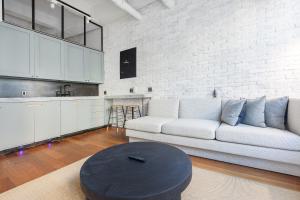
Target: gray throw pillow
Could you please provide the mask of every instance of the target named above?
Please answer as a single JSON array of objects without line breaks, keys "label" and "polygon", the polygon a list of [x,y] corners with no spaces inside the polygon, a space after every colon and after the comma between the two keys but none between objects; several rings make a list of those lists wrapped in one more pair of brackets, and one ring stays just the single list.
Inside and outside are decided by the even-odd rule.
[{"label": "gray throw pillow", "polygon": [[264,96],[253,100],[247,100],[245,106],[245,115],[243,120],[242,121],[243,124],[252,125],[252,126],[261,127],[266,127],[265,120],[265,109],[266,97]]},{"label": "gray throw pillow", "polygon": [[238,124],[240,115],[244,105],[246,101],[244,100],[228,100],[225,104],[223,108],[221,117],[221,121],[232,126],[236,126]]},{"label": "gray throw pillow", "polygon": [[269,127],[271,127],[279,129],[285,129],[285,119],[288,102],[288,97],[283,97],[279,98],[266,101],[265,115],[266,125]]}]

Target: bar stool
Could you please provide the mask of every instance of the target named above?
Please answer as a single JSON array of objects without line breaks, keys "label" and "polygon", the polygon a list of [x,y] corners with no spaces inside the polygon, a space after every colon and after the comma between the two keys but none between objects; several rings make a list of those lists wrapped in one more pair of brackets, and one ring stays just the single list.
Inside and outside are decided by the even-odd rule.
[{"label": "bar stool", "polygon": [[135,119],[141,117],[142,117],[140,109],[140,106],[138,105],[127,105],[126,107],[125,105],[125,109],[124,118],[125,118],[124,122],[123,127],[125,127],[125,124],[128,118],[128,115],[130,115],[131,119]]},{"label": "bar stool", "polygon": [[112,124],[112,127],[116,127],[118,133],[118,128],[123,127],[125,122],[125,115],[124,106],[122,105],[112,105],[110,108],[108,123],[108,125]]}]

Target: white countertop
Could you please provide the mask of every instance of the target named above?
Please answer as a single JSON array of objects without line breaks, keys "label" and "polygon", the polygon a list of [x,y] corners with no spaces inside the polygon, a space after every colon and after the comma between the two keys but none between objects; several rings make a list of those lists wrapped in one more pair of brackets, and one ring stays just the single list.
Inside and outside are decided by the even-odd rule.
[{"label": "white countertop", "polygon": [[9,103],[18,102],[35,102],[48,101],[52,101],[73,100],[90,100],[99,99],[103,99],[103,97],[97,96],[78,96],[74,97],[33,97],[15,98],[0,98],[0,103],[6,103],[4,102]]},{"label": "white countertop", "polygon": [[136,99],[151,98],[152,96],[152,94],[124,94],[120,95],[110,95],[104,96],[104,99],[110,100],[111,99]]}]

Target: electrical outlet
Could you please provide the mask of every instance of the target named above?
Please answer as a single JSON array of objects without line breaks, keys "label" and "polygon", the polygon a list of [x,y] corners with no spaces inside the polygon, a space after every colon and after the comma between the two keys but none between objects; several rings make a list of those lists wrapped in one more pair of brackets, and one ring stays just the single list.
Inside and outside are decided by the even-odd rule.
[{"label": "electrical outlet", "polygon": [[148,92],[152,92],[153,91],[152,87],[148,87]]},{"label": "electrical outlet", "polygon": [[22,96],[27,96],[27,91],[23,91],[21,92]]}]

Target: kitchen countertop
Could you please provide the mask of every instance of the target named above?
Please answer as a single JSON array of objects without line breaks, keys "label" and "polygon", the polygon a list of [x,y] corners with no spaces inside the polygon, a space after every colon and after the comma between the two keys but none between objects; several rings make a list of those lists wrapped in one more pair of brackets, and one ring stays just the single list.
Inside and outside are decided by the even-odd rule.
[{"label": "kitchen countertop", "polygon": [[99,99],[103,99],[103,97],[97,96],[76,96],[72,97],[32,97],[14,98],[0,98],[0,103],[5,103],[5,102],[9,103],[18,102],[35,102],[48,101],[52,101],[73,100],[90,100]]},{"label": "kitchen countertop", "polygon": [[103,98],[107,100],[118,99],[136,99],[151,98],[152,96],[152,94],[125,94],[121,95],[108,95]]}]

